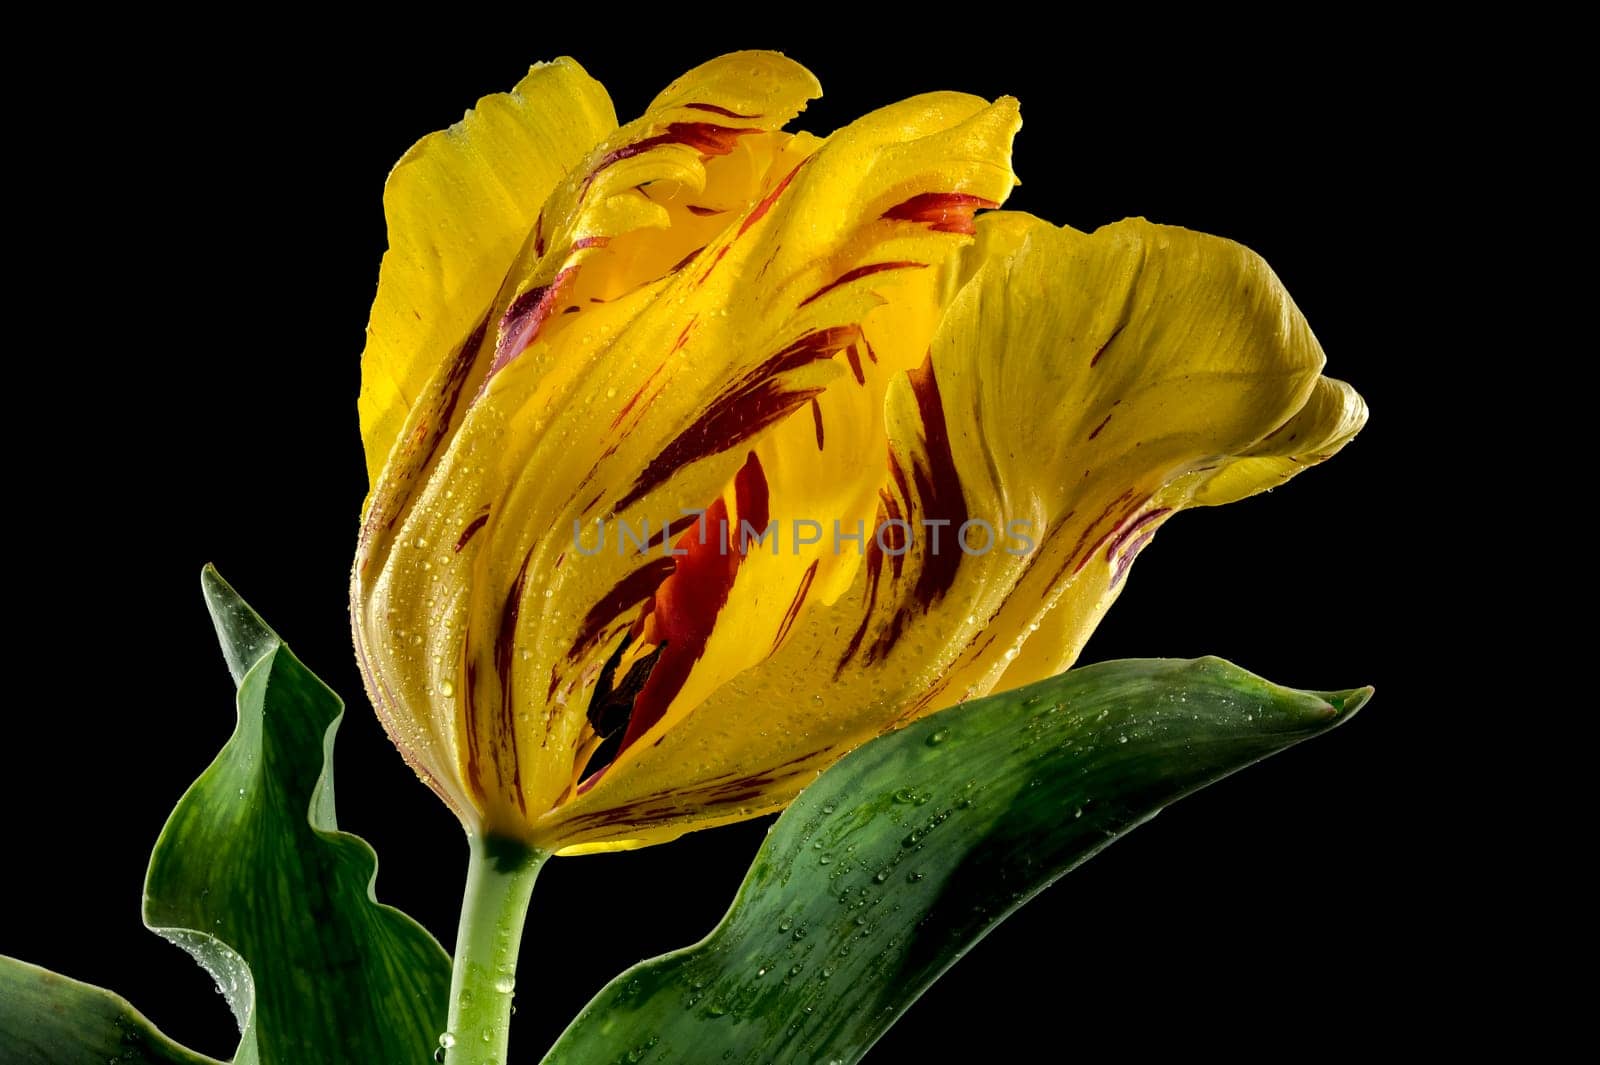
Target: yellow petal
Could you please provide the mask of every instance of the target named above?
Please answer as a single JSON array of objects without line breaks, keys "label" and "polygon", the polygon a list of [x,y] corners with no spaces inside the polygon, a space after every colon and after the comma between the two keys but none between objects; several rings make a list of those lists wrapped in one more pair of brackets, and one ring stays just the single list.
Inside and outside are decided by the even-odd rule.
[{"label": "yellow petal", "polygon": [[472,332],[528,235],[540,209],[560,179],[617,125],[608,95],[573,59],[564,58],[533,67],[511,92],[485,97],[454,126],[421,139],[395,166],[384,188],[388,241],[362,359],[361,423],[370,480],[374,485],[416,402],[449,354]]},{"label": "yellow petal", "polygon": [[[405,464],[390,462],[369,513],[353,586],[358,642],[375,700],[390,708],[385,724],[433,775],[457,780],[468,811],[524,818],[530,795],[540,808],[567,786],[571,740],[550,741],[546,728],[566,721],[526,709],[552,702],[545,680],[571,649],[575,625],[548,626],[540,635],[548,654],[536,659],[516,629],[519,616],[532,627],[561,602],[542,602],[571,534],[555,517],[583,500],[561,496],[582,487],[607,444],[593,423],[597,399],[613,407],[612,422],[644,376],[600,362],[632,319],[660,292],[667,279],[636,278],[612,299],[577,285],[591,271],[612,283],[643,260],[625,244],[635,226],[692,228],[702,192],[721,200],[724,215],[711,232],[726,228],[764,194],[768,170],[815,141],[769,134],[817,92],[810,73],[777,55],[754,53],[722,57],[682,78],[652,112],[592,147],[531,222],[520,251],[485,292],[488,327],[461,346],[447,370],[449,400],[412,423],[427,430]],[[740,135],[680,129],[707,116],[738,125]],[[535,531],[547,533],[548,556],[531,559]],[[702,159],[701,149],[725,143],[734,150]],[[553,296],[542,310],[527,298],[542,291]],[[389,633],[386,641],[362,641],[362,632]],[[649,196],[684,198],[665,208]],[[522,595],[536,601],[523,613]],[[652,181],[649,195],[634,184]]]},{"label": "yellow petal", "polygon": [[[939,554],[926,531],[898,558],[881,552],[857,570],[850,592],[806,612],[777,654],[728,680],[589,792],[556,811],[551,831],[570,844],[662,837],[780,805],[837,754],[883,728],[1015,680],[1012,669],[1065,667],[1120,586],[1135,555],[1176,508],[1256,491],[1339,447],[1358,429],[1364,414],[1352,392],[1319,379],[1323,353],[1280,284],[1258,256],[1228,241],[1133,219],[1088,235],[1001,215],[979,248],[987,253],[944,317],[927,363],[889,386],[887,401],[890,473],[882,486],[908,521],[947,519]],[[981,518],[994,530],[995,546],[982,554],[949,549],[961,521]],[[1285,425],[1312,450],[1291,456],[1276,429]],[[986,537],[975,525],[967,542],[975,549]]]}]

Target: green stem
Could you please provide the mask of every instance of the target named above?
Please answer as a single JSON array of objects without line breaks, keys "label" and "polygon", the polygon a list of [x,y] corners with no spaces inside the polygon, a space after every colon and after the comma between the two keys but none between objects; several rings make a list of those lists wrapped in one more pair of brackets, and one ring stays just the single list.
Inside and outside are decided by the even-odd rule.
[{"label": "green stem", "polygon": [[455,952],[447,1033],[440,1036],[444,1065],[497,1065],[506,1062],[516,965],[526,916],[535,881],[547,854],[500,836],[472,836],[470,863]]}]

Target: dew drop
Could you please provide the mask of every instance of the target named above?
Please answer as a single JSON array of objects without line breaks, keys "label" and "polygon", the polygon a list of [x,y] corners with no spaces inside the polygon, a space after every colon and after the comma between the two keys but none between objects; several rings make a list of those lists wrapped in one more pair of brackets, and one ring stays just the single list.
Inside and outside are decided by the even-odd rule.
[{"label": "dew drop", "polygon": [[439,686],[439,690],[442,696],[448,698],[453,696],[455,689],[453,683],[448,680],[443,680]]},{"label": "dew drop", "polygon": [[942,728],[935,731],[928,736],[926,743],[929,746],[937,746],[949,737],[949,729]]},{"label": "dew drop", "polygon": [[507,974],[503,974],[496,979],[494,985],[495,990],[501,994],[509,995],[513,993],[515,986],[515,981],[514,976]]}]

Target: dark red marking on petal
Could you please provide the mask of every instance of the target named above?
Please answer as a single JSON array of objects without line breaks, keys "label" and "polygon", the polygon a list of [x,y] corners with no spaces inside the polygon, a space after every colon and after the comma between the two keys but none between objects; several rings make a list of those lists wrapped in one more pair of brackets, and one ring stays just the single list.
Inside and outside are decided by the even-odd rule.
[{"label": "dark red marking on petal", "polygon": [[1109,583],[1109,587],[1114,589],[1122,582],[1136,557],[1153,538],[1156,531],[1154,527],[1144,533],[1131,543],[1118,559],[1112,579]]},{"label": "dark red marking on petal", "polygon": [[[867,589],[862,606],[861,620],[845,649],[836,668],[834,676],[835,680],[840,678],[844,670],[858,652],[872,621],[877,598],[884,556],[873,535],[869,534],[866,550]],[[883,524],[883,511],[879,510],[874,529]]]},{"label": "dark red marking on petal", "polygon": [[682,330],[669,351],[668,356],[675,354],[684,347],[691,335],[697,323],[697,315],[692,317]]},{"label": "dark red marking on petal", "polygon": [[[879,525],[894,519],[905,520],[897,500],[904,500],[909,509],[912,498],[910,484],[904,468],[900,463],[896,454],[891,447],[888,454],[889,473],[895,485],[897,495],[880,492],[880,498],[885,508]],[[894,580],[900,578],[905,558],[904,554],[891,555]],[[898,526],[888,526],[892,529],[898,529]]]},{"label": "dark red marking on petal", "polygon": [[906,520],[895,495],[881,488],[879,494],[883,517],[874,530],[874,542],[881,530],[885,540],[884,548],[892,561],[893,575],[896,580],[900,577],[908,543],[908,527],[899,523]]},{"label": "dark red marking on petal", "polygon": [[[683,802],[697,797],[730,801],[726,798],[731,795],[765,794],[767,788],[794,776],[799,766],[815,762],[827,752],[809,751],[760,773],[741,776],[737,773],[726,773],[707,777],[688,786],[655,792],[632,801],[573,816],[564,823],[576,828],[615,823],[634,824],[647,823],[661,816],[669,816],[680,811]],[[581,793],[594,783],[596,778],[590,778],[577,790]]]},{"label": "dark red marking on petal", "polygon": [[863,331],[862,342],[866,350],[869,359],[873,364],[877,364],[878,358],[868,336]]},{"label": "dark red marking on petal", "polygon": [[701,285],[705,282],[727,254],[730,249],[731,245],[725,244],[717,250],[711,262],[700,276],[694,284]]},{"label": "dark red marking on petal", "polygon": [[1297,415],[1292,415],[1276,428],[1262,438],[1261,443],[1271,440],[1293,423]]},{"label": "dark red marking on petal", "polygon": [[715,208],[691,204],[686,207],[690,213],[698,217],[706,217],[718,215],[726,213],[726,209]]},{"label": "dark red marking on petal", "polygon": [[[361,533],[360,543],[364,546],[379,526],[391,531],[404,515],[418,475],[430,464],[448,433],[453,417],[487,331],[488,319],[487,315],[478,324],[455,352],[448,372],[435,399],[435,409],[430,417],[421,419],[403,448],[399,459],[385,478],[383,494],[377,498]],[[363,551],[363,566],[371,561],[372,556]]]},{"label": "dark red marking on petal", "polygon": [[1108,413],[1102,421],[1092,430],[1086,439],[1091,441],[1095,439],[1110,421],[1115,411]]},{"label": "dark red marking on petal", "polygon": [[823,391],[820,387],[791,388],[779,380],[783,375],[813,363],[829,359],[859,338],[859,327],[853,325],[829,328],[806,334],[745,374],[716,397],[692,424],[667,444],[647,465],[616,507],[621,511],[667,480],[679,469],[694,462],[732,449],[798,409]]},{"label": "dark red marking on petal", "polygon": [[1150,510],[1131,522],[1117,530],[1106,552],[1106,558],[1109,562],[1123,543],[1138,530],[1170,513],[1171,508],[1162,507]]},{"label": "dark red marking on petal", "polygon": [[512,674],[516,633],[528,568],[532,555],[531,550],[525,557],[501,610],[500,621],[494,644],[495,668],[500,687],[501,701],[499,718],[496,732],[497,750],[509,750],[512,767],[512,785],[519,808],[526,814],[526,800],[522,790],[513,698]]},{"label": "dark red marking on petal", "polygon": [[570,251],[574,252],[591,248],[604,248],[611,242],[609,237],[597,235],[591,235],[574,240],[570,246]]},{"label": "dark red marking on petal", "polygon": [[577,313],[581,308],[577,305],[572,305],[563,309],[562,313],[563,315]]},{"label": "dark red marking on petal", "polygon": [[535,240],[535,249],[536,257],[542,258],[546,251],[546,246],[543,234],[543,229],[544,209],[542,207],[536,219],[534,230]]},{"label": "dark red marking on petal", "polygon": [[1107,339],[1101,344],[1092,357],[1089,364],[1090,368],[1094,367],[1106,353],[1108,349],[1124,329],[1127,323],[1123,322],[1118,324]]},{"label": "dark red marking on petal", "polygon": [[610,424],[610,429],[616,429],[645,394],[650,385],[665,367],[665,363],[661,363],[653,370],[646,380],[630,397],[618,412]]},{"label": "dark red marking on petal", "polygon": [[782,644],[798,619],[803,608],[806,597],[817,573],[820,559],[812,561],[802,578],[781,623],[772,645],[772,652],[776,652]]},{"label": "dark red marking on petal", "polygon": [[859,385],[865,385],[864,371],[856,345],[851,345],[845,352],[851,371]]},{"label": "dark red marking on petal", "polygon": [[818,400],[814,397],[810,402],[813,416],[816,444],[819,451],[824,450],[824,429],[823,414]]},{"label": "dark red marking on petal", "polygon": [[[917,402],[923,427],[923,454],[913,460],[912,474],[923,519],[948,519],[950,529],[957,530],[967,521],[969,515],[951,448],[940,394],[930,353],[921,366],[907,373]],[[925,613],[952,585],[964,554],[959,550],[926,553],[913,595]]]},{"label": "dark red marking on petal", "polygon": [[772,251],[756,275],[756,281],[759,282],[763,279],[767,270],[772,264],[781,250],[781,242],[775,242]]},{"label": "dark red marking on petal", "polygon": [[578,634],[567,656],[570,661],[576,661],[588,651],[602,632],[624,613],[653,597],[662,583],[672,574],[675,568],[675,559],[667,556],[658,556],[650,559],[646,564],[623,577],[589,609],[579,627]]},{"label": "dark red marking on petal", "polygon": [[531,344],[542,326],[574,277],[577,267],[567,267],[558,273],[550,284],[534,288],[522,293],[511,302],[501,320],[495,354],[480,390],[480,396],[493,377]]},{"label": "dark red marking on petal", "polygon": [[927,263],[912,261],[887,261],[862,265],[847,271],[832,281],[826,284],[797,305],[803,307],[841,286],[868,276],[887,271],[907,269],[926,269]]},{"label": "dark red marking on petal", "polygon": [[809,157],[795,166],[749,213],[740,225],[737,235],[741,236],[767,214],[776,201],[788,187],[800,170],[809,161]]},{"label": "dark red marking on petal", "polygon": [[749,452],[745,463],[736,474],[734,480],[734,494],[738,520],[742,523],[747,521],[757,529],[764,529],[770,521],[770,500],[769,487],[759,460],[754,452]]},{"label": "dark red marking on petal", "polygon": [[[1093,524],[1088,527],[1080,538],[1078,547],[1081,547],[1085,539],[1107,519],[1111,518],[1111,526],[1089,546],[1073,568],[1073,574],[1080,573],[1097,551],[1114,536],[1123,520],[1130,514],[1136,511],[1148,501],[1149,496],[1137,497],[1133,489],[1128,489],[1104,508]],[[1118,512],[1112,514],[1123,500],[1127,501]],[[1073,556],[1069,556],[1068,563],[1072,561]]]},{"label": "dark red marking on petal", "polygon": [[665,540],[680,534],[688,529],[701,523],[703,515],[698,512],[683,515],[668,524]]},{"label": "dark red marking on petal", "polygon": [[688,103],[681,105],[683,107],[707,112],[730,118],[746,120],[753,120],[765,117],[760,114],[741,114],[717,105],[702,103]]},{"label": "dark red marking on petal", "polygon": [[707,122],[676,122],[668,124],[663,132],[615,149],[603,157],[584,179],[580,195],[584,195],[601,172],[618,162],[647,152],[657,147],[676,144],[690,147],[708,156],[723,156],[732,152],[739,137],[764,131],[758,128],[729,127]]},{"label": "dark red marking on petal", "polygon": [[469,661],[466,667],[466,681],[464,697],[464,722],[468,752],[466,771],[467,780],[478,799],[482,802],[486,797],[482,782],[482,775],[479,760],[480,745],[475,697],[477,674],[477,662]]},{"label": "dark red marking on petal", "polygon": [[669,276],[683,269],[691,263],[705,250],[705,246],[701,246],[688,253],[671,268],[667,272],[665,276]]},{"label": "dark red marking on petal", "polygon": [[[611,423],[611,428],[616,429],[645,394],[656,379],[668,367],[667,359],[663,359],[650,373],[646,379],[625,404]],[[692,334],[697,322],[697,316],[691,318],[679,335],[667,354],[668,359],[684,347]]]},{"label": "dark red marking on petal", "polygon": [[[619,757],[660,721],[704,652],[717,618],[729,598],[742,557],[738,545],[738,534],[729,518],[725,495],[719,495],[706,510],[706,522],[715,535],[701,538],[691,530],[678,540],[675,571],[657,588],[651,618],[652,640],[665,647],[636,701],[618,753]],[[759,459],[752,451],[734,478],[734,495],[742,518],[762,528],[767,522],[767,484]],[[593,786],[606,773],[603,767],[579,785],[580,793]]]},{"label": "dark red marking on petal", "polygon": [[919,194],[891,208],[882,215],[883,219],[912,222],[927,225],[935,232],[975,235],[974,212],[979,209],[991,209],[999,206],[997,202],[967,193],[929,192]]},{"label": "dark red marking on petal", "polygon": [[489,510],[486,506],[483,511],[473,518],[463,530],[454,546],[454,552],[459,553],[471,539],[486,523],[489,517]]}]

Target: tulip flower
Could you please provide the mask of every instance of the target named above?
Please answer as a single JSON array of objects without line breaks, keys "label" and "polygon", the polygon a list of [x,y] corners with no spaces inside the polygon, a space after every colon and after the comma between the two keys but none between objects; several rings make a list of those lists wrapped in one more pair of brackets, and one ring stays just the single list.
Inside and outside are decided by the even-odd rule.
[{"label": "tulip flower", "polygon": [[363,358],[360,415],[371,479],[351,591],[355,638],[371,696],[395,744],[469,828],[553,852],[636,845],[778,809],[833,760],[870,737],[973,696],[1054,674],[1069,666],[1151,537],[1182,507],[1224,503],[1274,486],[1338,450],[1364,423],[1365,405],[1349,386],[1319,375],[1325,356],[1298,309],[1262,259],[1230,241],[1133,219],[1087,234],[1003,210],[1019,104],[944,92],[915,97],[871,113],[825,138],[782,130],[820,90],[809,71],[776,53],[737,53],[710,61],[670,85],[638,120],[618,128],[606,92],[570,58],[535,67],[511,93],[486,98],[456,126],[423,139],[397,164],[384,191],[389,240]]},{"label": "tulip flower", "polygon": [[[384,194],[389,236],[362,363],[361,422],[371,481],[352,579],[352,620],[368,690],[389,733],[419,775],[453,808],[482,852],[468,896],[521,922],[518,892],[478,869],[516,867],[515,855],[634,846],[779,809],[831,762],[869,738],[974,696],[1052,675],[1069,666],[1155,533],[1183,507],[1226,503],[1276,485],[1336,451],[1362,427],[1366,407],[1350,387],[1319,374],[1325,357],[1301,314],[1263,260],[1231,241],[1133,219],[1087,234],[998,209],[1016,182],[1009,163],[1019,104],[937,92],[879,109],[824,138],[782,129],[821,91],[809,71],[778,54],[750,52],[718,57],[673,82],[636,121],[618,127],[605,90],[569,58],[534,67],[512,93],[485,98],[454,127],[421,140],[394,168]],[[457,976],[495,952],[468,907]]]}]

